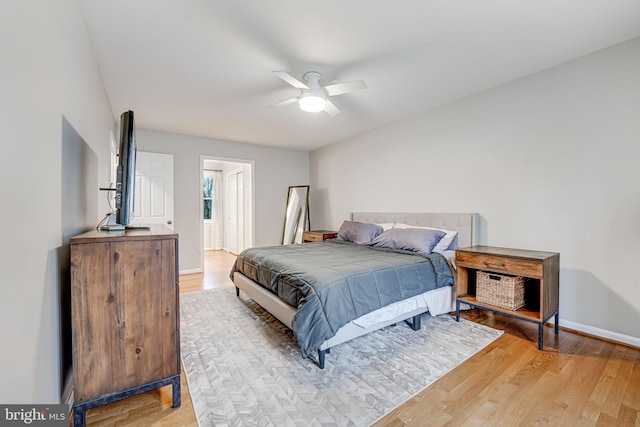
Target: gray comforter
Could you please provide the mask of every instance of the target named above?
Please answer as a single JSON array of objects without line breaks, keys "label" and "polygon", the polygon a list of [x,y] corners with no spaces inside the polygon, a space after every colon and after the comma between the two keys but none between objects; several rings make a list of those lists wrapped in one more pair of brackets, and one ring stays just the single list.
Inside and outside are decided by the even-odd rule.
[{"label": "gray comforter", "polygon": [[321,242],[247,249],[239,255],[231,272],[231,277],[237,271],[263,286],[297,309],[292,325],[304,357],[317,350],[324,341],[334,336],[338,329],[360,316],[393,303],[440,287],[453,285],[454,279],[446,259],[440,254],[421,255],[409,252],[376,248],[335,240]]}]

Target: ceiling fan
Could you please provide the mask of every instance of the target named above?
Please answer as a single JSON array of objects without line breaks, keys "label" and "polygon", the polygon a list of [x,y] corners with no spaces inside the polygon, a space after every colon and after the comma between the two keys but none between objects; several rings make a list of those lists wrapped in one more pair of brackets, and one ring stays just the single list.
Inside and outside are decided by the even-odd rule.
[{"label": "ceiling fan", "polygon": [[365,82],[361,80],[342,83],[338,83],[325,86],[321,86],[319,82],[322,76],[319,72],[314,71],[310,71],[304,74],[303,78],[306,84],[297,79],[287,72],[283,71],[273,71],[277,76],[295,88],[299,89],[301,92],[299,96],[287,99],[272,105],[272,107],[278,107],[297,102],[302,110],[308,112],[316,112],[323,111],[332,116],[340,115],[340,110],[327,98],[339,95],[367,88]]}]

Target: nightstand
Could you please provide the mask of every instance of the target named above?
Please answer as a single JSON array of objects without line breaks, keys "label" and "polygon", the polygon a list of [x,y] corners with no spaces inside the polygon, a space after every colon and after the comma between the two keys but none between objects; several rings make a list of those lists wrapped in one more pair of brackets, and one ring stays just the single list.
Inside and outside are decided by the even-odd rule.
[{"label": "nightstand", "polygon": [[305,231],[303,234],[303,243],[312,242],[318,242],[330,239],[337,238],[337,232],[328,230],[313,230],[311,231]]},{"label": "nightstand", "polygon": [[[456,320],[459,320],[460,303],[466,303],[473,307],[489,310],[509,316],[538,324],[538,349],[543,350],[543,326],[551,317],[555,316],[555,334],[558,334],[559,290],[559,253],[484,246],[473,246],[456,250],[457,281]],[[514,276],[520,276],[524,278],[524,292],[525,306],[513,311],[476,300],[476,275],[478,271],[497,273]]]}]

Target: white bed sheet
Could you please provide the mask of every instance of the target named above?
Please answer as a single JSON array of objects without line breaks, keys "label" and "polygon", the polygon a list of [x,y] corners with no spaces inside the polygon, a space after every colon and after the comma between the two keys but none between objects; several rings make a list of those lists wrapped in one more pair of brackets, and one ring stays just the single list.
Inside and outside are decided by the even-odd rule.
[{"label": "white bed sheet", "polygon": [[455,300],[453,297],[453,287],[449,286],[433,290],[418,295],[389,305],[369,313],[353,320],[352,323],[363,328],[367,328],[377,324],[382,323],[397,317],[401,314],[421,309],[428,312],[434,316],[455,311]]}]

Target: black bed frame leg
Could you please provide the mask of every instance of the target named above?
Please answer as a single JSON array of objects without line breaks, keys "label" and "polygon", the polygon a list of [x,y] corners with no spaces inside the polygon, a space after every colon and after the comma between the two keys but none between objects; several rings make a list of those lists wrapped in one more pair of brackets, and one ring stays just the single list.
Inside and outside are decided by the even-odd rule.
[{"label": "black bed frame leg", "polygon": [[240,292],[240,289],[237,287],[235,288],[236,290],[236,296],[240,297],[239,296]]},{"label": "black bed frame leg", "polygon": [[412,322],[412,326],[411,326],[414,331],[416,331],[420,330],[421,326],[421,315],[416,315],[415,317],[414,315]]},{"label": "black bed frame leg", "polygon": [[318,350],[318,362],[320,369],[324,369],[325,365],[325,355],[331,351],[328,349],[324,349],[326,350]]},{"label": "black bed frame leg", "polygon": [[404,321],[412,328],[412,330],[416,331],[420,330],[421,326],[421,321],[420,319],[421,315],[415,315],[410,322],[408,318]]}]

